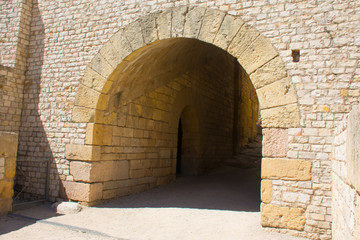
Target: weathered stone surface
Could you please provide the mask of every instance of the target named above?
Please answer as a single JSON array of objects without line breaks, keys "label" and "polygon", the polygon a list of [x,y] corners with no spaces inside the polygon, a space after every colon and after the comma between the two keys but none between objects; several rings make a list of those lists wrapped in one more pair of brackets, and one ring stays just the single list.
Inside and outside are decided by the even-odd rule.
[{"label": "weathered stone surface", "polygon": [[267,227],[284,228],[297,230],[302,231],[304,227],[306,219],[305,218],[305,213],[304,209],[298,208],[281,207],[279,206],[268,204],[261,204],[261,224],[263,227]]},{"label": "weathered stone surface", "polygon": [[172,17],[171,36],[172,37],[174,38],[179,37],[183,37],[184,29],[185,17],[188,12],[188,7],[186,6],[181,6],[183,7],[178,7],[173,9]]},{"label": "weathered stone surface", "polygon": [[76,105],[73,109],[72,114],[72,121],[75,122],[80,122],[85,123],[90,122],[94,122],[95,116],[97,110],[95,109],[77,106]]},{"label": "weathered stone surface", "polygon": [[260,67],[268,62],[272,59],[276,57],[278,54],[276,50],[269,41],[269,40],[260,35],[256,39],[253,43],[246,48],[238,58],[239,62],[246,71],[249,75],[250,74]]},{"label": "weathered stone surface", "polygon": [[56,211],[56,213],[61,214],[74,214],[79,212],[85,207],[75,202],[57,202],[52,205],[52,206]]},{"label": "weathered stone surface", "polygon": [[106,79],[108,78],[113,71],[114,69],[100,53],[99,53],[95,55],[88,66],[89,67],[91,68]]},{"label": "weathered stone surface", "polygon": [[86,182],[93,182],[95,181],[91,181],[91,175],[92,163],[87,162],[75,161],[71,161],[70,164],[70,173],[74,178],[75,181]]},{"label": "weathered stone surface", "polygon": [[186,16],[185,21],[184,28],[184,32],[183,37],[190,38],[197,38],[199,34],[199,32],[202,22],[203,17],[205,12],[205,8],[196,7],[194,8],[190,8]]},{"label": "weathered stone surface", "polygon": [[216,35],[225,16],[225,13],[217,10],[211,9],[207,9],[205,14],[203,18],[201,28],[198,37],[198,39],[203,41],[206,42],[211,43],[213,42]]},{"label": "weathered stone surface", "polygon": [[3,176],[7,179],[11,179],[14,178],[16,169],[16,159],[17,155],[18,139],[18,134],[10,132],[0,132],[0,156],[2,159],[4,170]]},{"label": "weathered stone surface", "polygon": [[158,40],[158,34],[156,26],[156,20],[157,14],[150,14],[146,16],[139,19],[145,44],[150,44]]},{"label": "weathered stone surface", "polygon": [[262,172],[261,174],[263,179],[277,179],[298,181],[302,181],[311,180],[311,170],[312,164],[310,161],[295,159],[273,158],[262,158]]},{"label": "weathered stone surface", "polygon": [[167,39],[171,37],[171,31],[172,13],[172,9],[169,9],[159,14],[156,20],[158,29],[158,37],[160,40],[163,39]]},{"label": "weathered stone surface", "polygon": [[135,21],[126,26],[124,30],[126,37],[130,43],[131,46],[134,51],[144,46],[145,45],[142,34],[142,29],[140,25],[139,21]]},{"label": "weathered stone surface", "polygon": [[275,128],[264,128],[262,132],[263,133],[262,152],[263,157],[286,157],[287,151],[287,146],[288,138],[287,129]]},{"label": "weathered stone surface", "polygon": [[261,113],[262,126],[265,128],[285,128],[296,127],[299,125],[300,119],[300,115],[299,110],[297,104],[289,104],[289,105],[262,110]]},{"label": "weathered stone surface", "polygon": [[66,181],[62,181],[61,184],[62,191],[61,192],[61,197],[72,200],[76,201],[93,202],[91,201],[101,200],[102,198],[102,183],[91,183],[93,184],[88,183],[72,182]]},{"label": "weathered stone surface", "polygon": [[240,18],[231,16],[227,14],[224,18],[219,30],[217,33],[213,43],[217,46],[225,50],[227,50],[228,47],[230,43],[236,34],[242,26],[244,23]]},{"label": "weathered stone surface", "polygon": [[260,107],[260,109],[265,109],[270,108],[287,105],[288,104],[295,103],[297,102],[297,98],[296,93],[294,86],[289,78],[285,78],[283,79],[275,82],[265,86],[259,89],[256,90],[259,101]]},{"label": "weathered stone surface", "polygon": [[100,159],[101,150],[99,146],[84,145],[76,144],[67,144],[65,148],[65,155],[66,159],[71,160],[77,160],[88,161],[95,160],[95,161]]},{"label": "weathered stone surface", "polygon": [[11,180],[2,180],[4,181],[0,181],[0,199],[11,199],[13,196],[13,181]]},{"label": "weathered stone surface", "polygon": [[82,79],[82,84],[87,87],[91,89],[95,90],[101,93],[107,93],[112,83],[113,82],[108,82],[105,78],[92,69],[88,67],[86,70]]},{"label": "weathered stone surface", "polygon": [[244,23],[231,42],[228,48],[228,52],[235,57],[238,58],[254,40],[258,37],[260,33],[256,30]]},{"label": "weathered stone surface", "polygon": [[88,125],[87,123],[86,134],[85,143],[91,145],[110,145],[112,140],[112,126],[110,126],[99,124],[89,123]]},{"label": "weathered stone surface", "polygon": [[99,99],[101,93],[98,92],[94,90],[83,85],[80,85],[78,89],[75,101],[75,105],[78,106],[95,109],[97,106]]},{"label": "weathered stone surface", "polygon": [[121,63],[123,59],[117,50],[112,44],[110,40],[109,41],[105,43],[103,47],[100,49],[100,53],[114,69]]},{"label": "weathered stone surface", "polygon": [[257,89],[262,87],[273,82],[280,80],[286,77],[287,76],[285,66],[280,56],[278,56],[259,68],[249,76],[255,88]]},{"label": "weathered stone surface", "polygon": [[127,39],[123,30],[120,30],[110,38],[110,41],[115,48],[118,52],[121,59],[125,59],[127,56],[131,54],[133,50],[130,43]]},{"label": "weathered stone surface", "polygon": [[272,199],[272,181],[270,180],[262,180],[261,183],[261,201],[264,203],[270,203]]}]

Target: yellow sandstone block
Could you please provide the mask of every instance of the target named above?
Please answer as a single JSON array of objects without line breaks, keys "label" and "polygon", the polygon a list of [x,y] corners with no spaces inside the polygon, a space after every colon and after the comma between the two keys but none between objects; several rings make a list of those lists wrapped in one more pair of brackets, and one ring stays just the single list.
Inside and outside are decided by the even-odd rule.
[{"label": "yellow sandstone block", "polygon": [[263,179],[274,179],[291,180],[295,180],[302,181],[311,180],[311,170],[312,164],[310,161],[295,159],[271,158],[263,158],[262,161],[262,175],[261,173]]}]

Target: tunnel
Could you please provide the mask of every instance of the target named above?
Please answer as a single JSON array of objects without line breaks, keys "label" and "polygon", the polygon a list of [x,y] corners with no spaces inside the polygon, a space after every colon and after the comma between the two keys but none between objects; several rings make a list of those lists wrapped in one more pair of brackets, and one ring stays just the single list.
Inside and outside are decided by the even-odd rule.
[{"label": "tunnel", "polygon": [[[94,126],[93,143],[101,146],[101,160],[96,166],[104,173],[94,174],[94,181],[103,183],[102,199],[108,199],[127,195],[173,182],[179,177],[204,175],[224,165],[257,172],[256,192],[259,192],[261,152],[261,132],[259,118],[259,105],[256,93],[248,75],[235,58],[225,51],[213,45],[195,39],[181,38],[174,38],[155,42],[132,53],[116,68],[109,78],[112,86],[108,93],[109,99],[105,109],[102,113],[103,123]],[[75,161],[70,167],[72,171],[76,171]]]}]

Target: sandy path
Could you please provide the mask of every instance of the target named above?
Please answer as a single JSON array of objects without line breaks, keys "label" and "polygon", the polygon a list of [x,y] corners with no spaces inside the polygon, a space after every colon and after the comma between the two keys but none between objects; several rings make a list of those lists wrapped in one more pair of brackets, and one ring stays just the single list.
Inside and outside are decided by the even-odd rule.
[{"label": "sandy path", "polygon": [[223,168],[208,175],[197,177],[186,177],[178,179],[176,183],[131,196],[113,200],[96,207],[88,208],[77,214],[57,216],[53,217],[54,213],[44,205],[16,212],[15,214],[45,219],[41,221],[33,222],[21,217],[11,216],[0,218],[0,239],[140,239],[168,240],[173,239],[205,239],[276,240],[284,239],[295,240],[299,238],[263,231],[260,226],[259,199],[259,183],[257,175],[234,168]]}]

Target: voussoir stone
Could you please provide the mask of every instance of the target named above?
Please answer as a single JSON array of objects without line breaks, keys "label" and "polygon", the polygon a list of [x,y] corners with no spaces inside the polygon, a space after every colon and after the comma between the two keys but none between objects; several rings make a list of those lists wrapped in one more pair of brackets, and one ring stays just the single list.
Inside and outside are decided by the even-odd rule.
[{"label": "voussoir stone", "polygon": [[199,32],[204,14],[205,12],[205,8],[196,7],[194,8],[190,8],[186,16],[184,27],[184,32],[183,37],[190,38],[197,38],[199,34]]},{"label": "voussoir stone", "polygon": [[143,38],[145,42],[146,45],[154,42],[158,39],[158,35],[156,25],[156,20],[157,14],[148,14],[150,15],[140,18],[139,20],[142,31]]},{"label": "voussoir stone", "polygon": [[172,9],[170,9],[163,12],[158,15],[156,20],[158,31],[158,36],[160,40],[165,39],[167,39],[171,37],[171,31],[172,13]]},{"label": "voussoir stone", "polygon": [[142,34],[142,29],[139,21],[136,21],[131,23],[124,28],[124,30],[126,37],[130,43],[131,46],[134,51],[144,46],[145,45]]},{"label": "voussoir stone", "polygon": [[297,127],[299,124],[300,120],[300,116],[298,106],[295,102],[295,104],[291,104],[284,106],[271,108],[267,109],[263,109],[261,112],[261,115],[262,127],[272,128],[270,127],[279,128],[284,128]]},{"label": "voussoir stone", "polygon": [[198,37],[198,39],[204,41],[204,42],[213,43],[214,39],[216,35],[225,16],[225,13],[217,10],[211,9],[207,9],[205,14],[203,18],[201,28]]},{"label": "voussoir stone", "polygon": [[178,7],[173,9],[172,17],[171,36],[172,37],[174,38],[179,37],[183,37],[185,21],[185,17],[188,11],[188,7],[186,6],[181,6],[183,7]]},{"label": "voussoir stone", "polygon": [[236,34],[239,30],[245,23],[245,22],[240,19],[240,18],[228,15],[227,14],[224,18],[213,43],[217,46],[225,50],[227,50],[228,47],[230,43]]},{"label": "voussoir stone", "polygon": [[254,40],[258,37],[260,33],[256,30],[246,24],[244,24],[240,29],[230,44],[228,48],[228,52],[235,57],[238,58]]}]

